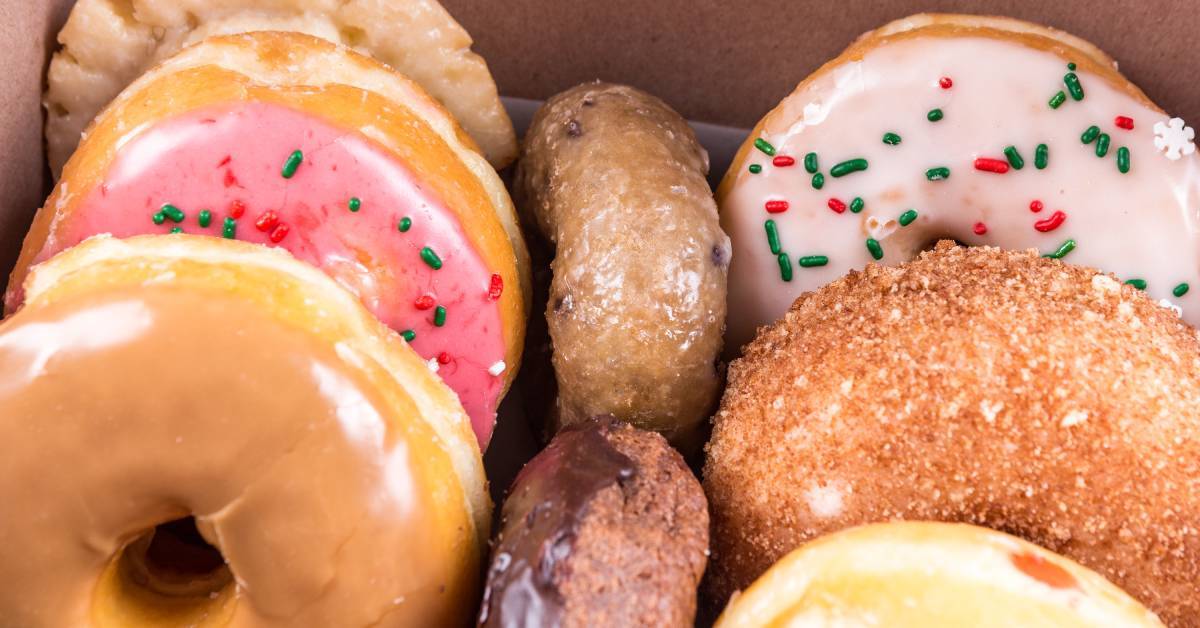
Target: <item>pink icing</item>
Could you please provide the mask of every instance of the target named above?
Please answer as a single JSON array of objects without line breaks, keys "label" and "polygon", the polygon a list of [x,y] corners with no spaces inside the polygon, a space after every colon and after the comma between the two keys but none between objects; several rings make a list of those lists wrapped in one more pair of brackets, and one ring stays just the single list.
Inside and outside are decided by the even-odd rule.
[{"label": "pink icing", "polygon": [[[222,236],[225,218],[237,213],[236,202],[246,207],[236,226],[236,239],[284,247],[299,259],[319,267],[355,293],[372,312],[395,331],[414,331],[413,349],[436,366],[438,374],[460,396],[482,448],[489,442],[502,385],[505,350],[499,307],[488,294],[493,272],[471,247],[456,216],[397,159],[358,133],[349,133],[302,112],[277,105],[250,103],[231,107],[194,111],[159,123],[135,136],[121,148],[105,179],[58,228],[37,257],[38,262],[93,235],[107,232],[119,238],[148,233],[167,233],[177,225],[186,233]],[[261,230],[255,225],[266,211],[273,211],[288,232],[274,245],[271,234],[276,228]],[[187,214],[178,225],[169,219],[157,226],[151,218],[167,202]],[[436,308],[419,309],[417,299],[427,295],[447,310],[445,325],[434,326]],[[284,164],[295,150],[303,152],[303,161],[290,179],[280,174]],[[437,271],[421,259],[421,250],[428,245],[444,263]],[[203,208],[212,211],[211,225],[202,229],[198,217]],[[412,220],[408,232],[401,232],[398,226],[404,216]],[[352,197],[361,201],[358,211],[349,210]]]}]

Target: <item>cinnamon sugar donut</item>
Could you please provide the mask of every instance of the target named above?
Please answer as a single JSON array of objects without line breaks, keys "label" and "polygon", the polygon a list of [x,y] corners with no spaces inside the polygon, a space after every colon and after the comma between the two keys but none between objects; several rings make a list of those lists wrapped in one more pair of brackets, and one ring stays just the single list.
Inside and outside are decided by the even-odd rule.
[{"label": "cinnamon sugar donut", "polygon": [[1175,314],[1109,275],[1020,252],[942,245],[899,267],[872,265],[800,298],[782,320],[764,330],[732,368],[707,454],[705,481],[714,523],[714,555],[709,586],[718,602],[750,582],[786,553],[818,535],[859,524],[897,519],[971,523],[1011,533],[1066,556],[1112,580],[1173,626],[1200,626],[1200,427],[1200,337]]}]

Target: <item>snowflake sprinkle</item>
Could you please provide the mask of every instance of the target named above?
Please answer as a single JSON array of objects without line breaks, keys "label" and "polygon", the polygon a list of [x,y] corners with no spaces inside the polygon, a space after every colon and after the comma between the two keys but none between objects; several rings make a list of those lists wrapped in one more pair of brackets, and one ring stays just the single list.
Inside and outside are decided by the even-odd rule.
[{"label": "snowflake sprinkle", "polygon": [[1186,126],[1182,118],[1171,118],[1167,123],[1160,122],[1154,123],[1153,130],[1155,134],[1154,145],[1159,151],[1163,151],[1167,158],[1171,160],[1179,160],[1182,156],[1192,154],[1196,150],[1194,142],[1195,132],[1191,127]]}]

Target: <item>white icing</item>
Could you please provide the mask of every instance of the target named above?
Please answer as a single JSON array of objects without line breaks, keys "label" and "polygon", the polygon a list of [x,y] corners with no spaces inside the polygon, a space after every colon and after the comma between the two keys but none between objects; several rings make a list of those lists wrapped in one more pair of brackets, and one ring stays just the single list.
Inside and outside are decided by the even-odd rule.
[{"label": "white icing", "polygon": [[[884,252],[881,263],[894,265],[907,260],[939,238],[953,238],[968,244],[1053,252],[1069,238],[1078,245],[1063,261],[1096,267],[1122,278],[1147,280],[1146,292],[1156,300],[1172,296],[1173,287],[1185,282],[1200,288],[1200,166],[1189,129],[1083,69],[1077,72],[1086,95],[1081,102],[1069,98],[1056,110],[1046,102],[1065,85],[1066,59],[1010,41],[981,37],[901,39],[881,46],[817,78],[782,104],[784,111],[762,133],[778,154],[796,158],[793,167],[774,167],[771,157],[752,149],[748,163],[762,165],[761,174],[749,173],[744,163],[721,207],[722,222],[734,245],[729,284],[729,344],[735,348],[750,340],[756,328],[782,316],[794,299],[873,261],[865,239],[878,239]],[[974,169],[975,158],[1005,159],[1003,148],[1015,145],[1024,161],[1024,168],[998,175]],[[777,257],[768,248],[764,222],[769,218],[777,224],[782,248],[793,264],[793,281],[783,282]],[[1094,124],[1112,139],[1106,157],[1096,157],[1096,141],[1084,146],[1080,134]],[[814,189],[802,162],[808,152],[816,152],[826,181],[822,190]],[[868,170],[832,177],[830,167],[851,158],[867,158]],[[836,213],[827,206],[832,197],[848,205],[857,196],[866,201],[862,213]],[[1033,225],[1058,211],[1066,213],[1065,223],[1048,233],[1036,231]],[[1200,313],[1199,288],[1173,301],[1185,311]],[[801,269],[798,257],[825,254],[828,265]],[[1119,173],[1115,158],[1119,147],[1129,148],[1131,170]],[[1043,142],[1049,146],[1048,167],[1035,168],[1035,147]],[[769,215],[763,206],[768,199],[788,200],[789,210]],[[927,181],[925,171],[937,167],[950,168],[948,180]],[[912,225],[900,227],[897,218],[910,207],[919,213]],[[1134,119],[1132,131],[1116,127],[1117,115]],[[944,119],[930,123],[925,115],[935,107],[944,111]],[[887,131],[903,138],[895,147],[881,142]],[[937,85],[943,75],[954,80],[950,90]],[[1032,200],[1041,200],[1045,209],[1031,213]],[[987,227],[983,236],[973,231],[980,221]],[[1184,318],[1196,325],[1199,314]]]}]

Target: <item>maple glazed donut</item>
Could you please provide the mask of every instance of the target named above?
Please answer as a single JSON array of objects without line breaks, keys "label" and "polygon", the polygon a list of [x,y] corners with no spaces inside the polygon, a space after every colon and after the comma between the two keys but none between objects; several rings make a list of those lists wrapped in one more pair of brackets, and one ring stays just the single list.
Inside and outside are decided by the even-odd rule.
[{"label": "maple glazed donut", "polygon": [[718,600],[749,584],[777,559],[816,536],[859,524],[898,519],[971,523],[1008,532],[1061,554],[1103,575],[1174,626],[1200,626],[1200,527],[1200,334],[1135,288],[1095,270],[995,247],[958,247],[946,242],[898,267],[872,264],[799,299],[785,317],[763,330],[730,367],[728,387],[715,418],[704,475],[714,529],[709,585]]},{"label": "maple glazed donut", "polygon": [[128,85],[150,68],[187,46],[213,36],[260,31],[299,32],[351,47],[384,63],[417,82],[455,116],[497,169],[504,167],[517,157],[516,135],[485,61],[471,50],[472,38],[436,0],[120,0],[77,0],[57,38],[63,48],[55,53],[49,66],[45,98],[47,154],[56,177],[80,141],[81,134],[98,113]]},{"label": "maple glazed donut", "polygon": [[678,446],[695,439],[714,407],[721,383],[717,364],[722,345],[730,242],[720,227],[714,202],[706,178],[709,158],[685,120],[661,100],[632,87],[595,82],[580,85],[552,97],[536,114],[526,137],[514,188],[520,207],[554,246],[553,273],[546,313],[558,386],[557,419],[562,425],[606,414],[664,434]]},{"label": "maple glazed donut", "polygon": [[[92,239],[35,268],[27,282],[27,305],[0,324],[0,440],[19,445],[0,457],[0,495],[10,516],[0,517],[0,624],[7,626],[364,626],[462,625],[469,620],[478,596],[490,514],[481,457],[466,415],[454,395],[411,349],[326,275],[278,250],[212,238],[179,235]],[[221,553],[205,565],[193,555],[206,542]]]},{"label": "maple glazed donut", "polygon": [[928,626],[973,626],[978,628],[1035,627],[1051,628],[1121,626],[1162,627],[1162,623],[1149,611],[1100,576],[1075,563],[1035,545],[995,531],[959,524],[901,522],[863,526],[822,537],[789,554],[731,602],[716,625],[720,628],[772,626],[868,626],[886,617],[886,625],[897,628],[922,628]]},{"label": "maple glazed donut", "polygon": [[461,398],[483,447],[489,442],[498,405],[516,373],[522,349],[527,305],[528,259],[511,202],[501,181],[450,116],[415,84],[381,64],[319,39],[292,33],[256,33],[211,39],[183,51],[134,83],[97,119],[32,225],[9,285],[5,308],[11,312],[21,304],[21,284],[29,267],[100,232],[120,237],[181,231],[281,247],[323,270],[357,294],[383,322],[401,333]]},{"label": "maple glazed donut", "polygon": [[[1116,71],[1116,63],[1088,42],[1056,30],[1011,19],[952,15],[917,15],[869,32],[807,79],[759,123],[739,152],[718,191],[723,226],[733,240],[728,343],[733,350],[751,340],[756,329],[783,314],[796,297],[875,261],[892,265],[908,260],[940,239],[1019,250],[1035,248],[1048,255],[1116,274],[1182,314],[1193,325],[1200,321],[1200,291],[1194,289],[1200,264],[1200,157],[1194,153],[1193,130],[1165,114]],[[1128,237],[1132,231],[1154,237]]]}]

